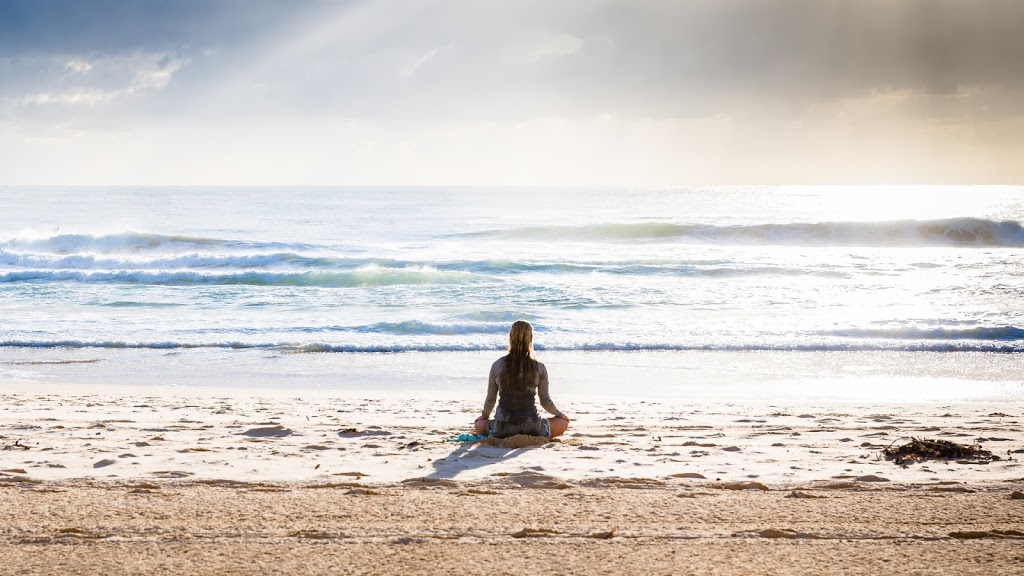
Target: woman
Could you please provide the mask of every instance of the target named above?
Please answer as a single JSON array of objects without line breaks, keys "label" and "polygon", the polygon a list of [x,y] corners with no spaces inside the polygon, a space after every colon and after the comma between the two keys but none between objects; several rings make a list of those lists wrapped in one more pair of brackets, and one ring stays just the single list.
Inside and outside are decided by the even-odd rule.
[{"label": "woman", "polygon": [[[482,414],[475,422],[474,428],[477,435],[490,435],[500,438],[521,434],[554,437],[561,435],[567,429],[570,419],[558,410],[550,399],[548,375],[544,364],[536,360],[533,353],[533,329],[530,323],[521,320],[513,323],[509,333],[509,347],[508,354],[494,362],[491,367],[488,382],[488,390]],[[547,419],[539,417],[534,398],[539,397],[541,407],[555,416]],[[488,419],[497,398],[497,409],[493,420]]]}]

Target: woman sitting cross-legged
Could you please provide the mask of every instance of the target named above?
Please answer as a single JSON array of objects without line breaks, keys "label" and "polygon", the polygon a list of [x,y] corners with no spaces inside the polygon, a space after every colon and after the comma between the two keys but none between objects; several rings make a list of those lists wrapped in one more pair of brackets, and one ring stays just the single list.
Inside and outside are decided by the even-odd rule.
[{"label": "woman sitting cross-legged", "polygon": [[[533,329],[530,323],[521,320],[513,323],[509,333],[509,352],[492,364],[488,380],[488,390],[482,414],[474,423],[474,432],[479,435],[491,435],[499,439],[519,434],[554,437],[564,434],[571,420],[557,409],[550,398],[548,374],[544,364],[535,359],[533,352]],[[534,397],[539,398],[541,407],[555,416],[549,418],[539,417]],[[493,420],[488,419],[497,400],[497,409]]]}]

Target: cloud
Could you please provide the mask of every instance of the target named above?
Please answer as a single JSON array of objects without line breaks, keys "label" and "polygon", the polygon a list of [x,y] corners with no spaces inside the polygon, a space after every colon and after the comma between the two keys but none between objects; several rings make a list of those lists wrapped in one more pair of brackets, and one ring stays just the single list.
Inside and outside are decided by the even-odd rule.
[{"label": "cloud", "polygon": [[79,74],[83,74],[87,73],[92,69],[92,65],[84,58],[76,57],[67,61],[65,65],[66,70]]},{"label": "cloud", "polygon": [[122,92],[96,89],[80,89],[54,93],[43,92],[26,95],[21,102],[26,105],[32,105],[37,106],[55,104],[67,104],[71,105],[80,104],[95,104],[109,101],[119,96]]},{"label": "cloud", "polygon": [[583,40],[567,33],[555,33],[551,34],[547,34],[533,41],[528,49],[528,55],[524,63],[532,64],[548,58],[557,58],[567,56],[577,52],[584,44]]},{"label": "cloud", "polygon": [[[0,111],[15,156],[20,139],[52,134],[57,126],[75,135],[61,145],[88,147],[91,133],[98,147],[162,158],[178,153],[211,180],[219,165],[226,178],[257,171],[272,180],[285,180],[285,167],[304,179],[465,181],[468,177],[506,181],[682,181],[795,180],[802,174],[843,179],[924,177],[1006,179],[1024,177],[1006,154],[1024,140],[1024,34],[1024,3],[1014,0],[587,0],[445,1],[215,0],[188,2],[168,0],[10,0],[0,3]],[[237,162],[207,163],[193,154],[200,139],[214,150],[246,150]],[[138,161],[140,178],[153,173],[157,162]],[[18,162],[0,163],[4,173]],[[179,152],[161,142],[181,143]],[[252,127],[274,127],[276,134]]]},{"label": "cloud", "polygon": [[61,56],[40,57],[8,61],[7,66],[14,76],[32,77],[33,72],[40,70],[53,71],[34,78],[28,84],[35,89],[13,100],[14,106],[9,105],[6,113],[9,117],[17,113],[17,107],[62,106],[88,106],[93,107],[123,98],[163,89],[169,84],[175,73],[188,64],[188,60],[166,53],[136,53],[127,55],[95,57],[91,62],[82,57],[73,57],[64,64],[62,72],[56,73],[65,57]]},{"label": "cloud", "polygon": [[[295,71],[273,69],[274,78],[287,87],[280,96],[302,109],[358,117],[400,118],[403,122],[423,120],[519,120],[552,115],[588,116],[605,112],[636,117],[699,117],[720,114],[802,114],[813,104],[880,92],[908,90],[923,94],[940,95],[968,91],[982,99],[989,90],[1020,91],[1024,88],[1024,40],[1015,23],[1024,22],[1024,3],[1002,0],[775,0],[718,0],[671,2],[593,0],[585,2],[433,2],[426,11],[403,10],[401,3],[376,3],[342,13],[340,32],[323,36],[319,44],[299,57],[310,66]],[[409,52],[427,54],[438,46],[451,47],[412,78],[391,77],[381,71],[403,68]],[[364,23],[359,33],[344,27],[345,23]]]}]

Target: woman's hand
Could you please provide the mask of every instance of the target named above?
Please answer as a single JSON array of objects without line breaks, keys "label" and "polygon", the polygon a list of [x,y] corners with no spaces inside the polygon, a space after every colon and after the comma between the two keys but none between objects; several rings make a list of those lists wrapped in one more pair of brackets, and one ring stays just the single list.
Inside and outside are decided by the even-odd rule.
[{"label": "woman's hand", "polygon": [[567,416],[563,413],[559,413],[555,415],[555,417],[564,419],[565,420],[569,422],[573,421]]}]

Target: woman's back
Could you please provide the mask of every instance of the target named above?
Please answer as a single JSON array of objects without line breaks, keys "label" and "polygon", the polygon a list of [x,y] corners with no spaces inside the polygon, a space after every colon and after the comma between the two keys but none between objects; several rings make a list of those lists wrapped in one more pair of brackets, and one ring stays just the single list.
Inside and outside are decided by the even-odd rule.
[{"label": "woman's back", "polygon": [[496,420],[519,422],[538,417],[535,401],[540,383],[540,376],[542,372],[546,375],[546,371],[540,362],[534,361],[534,369],[518,374],[519,378],[513,380],[509,373],[509,363],[508,356],[504,356],[496,361],[492,366],[491,374],[494,379],[498,390],[498,411],[496,415]]}]

